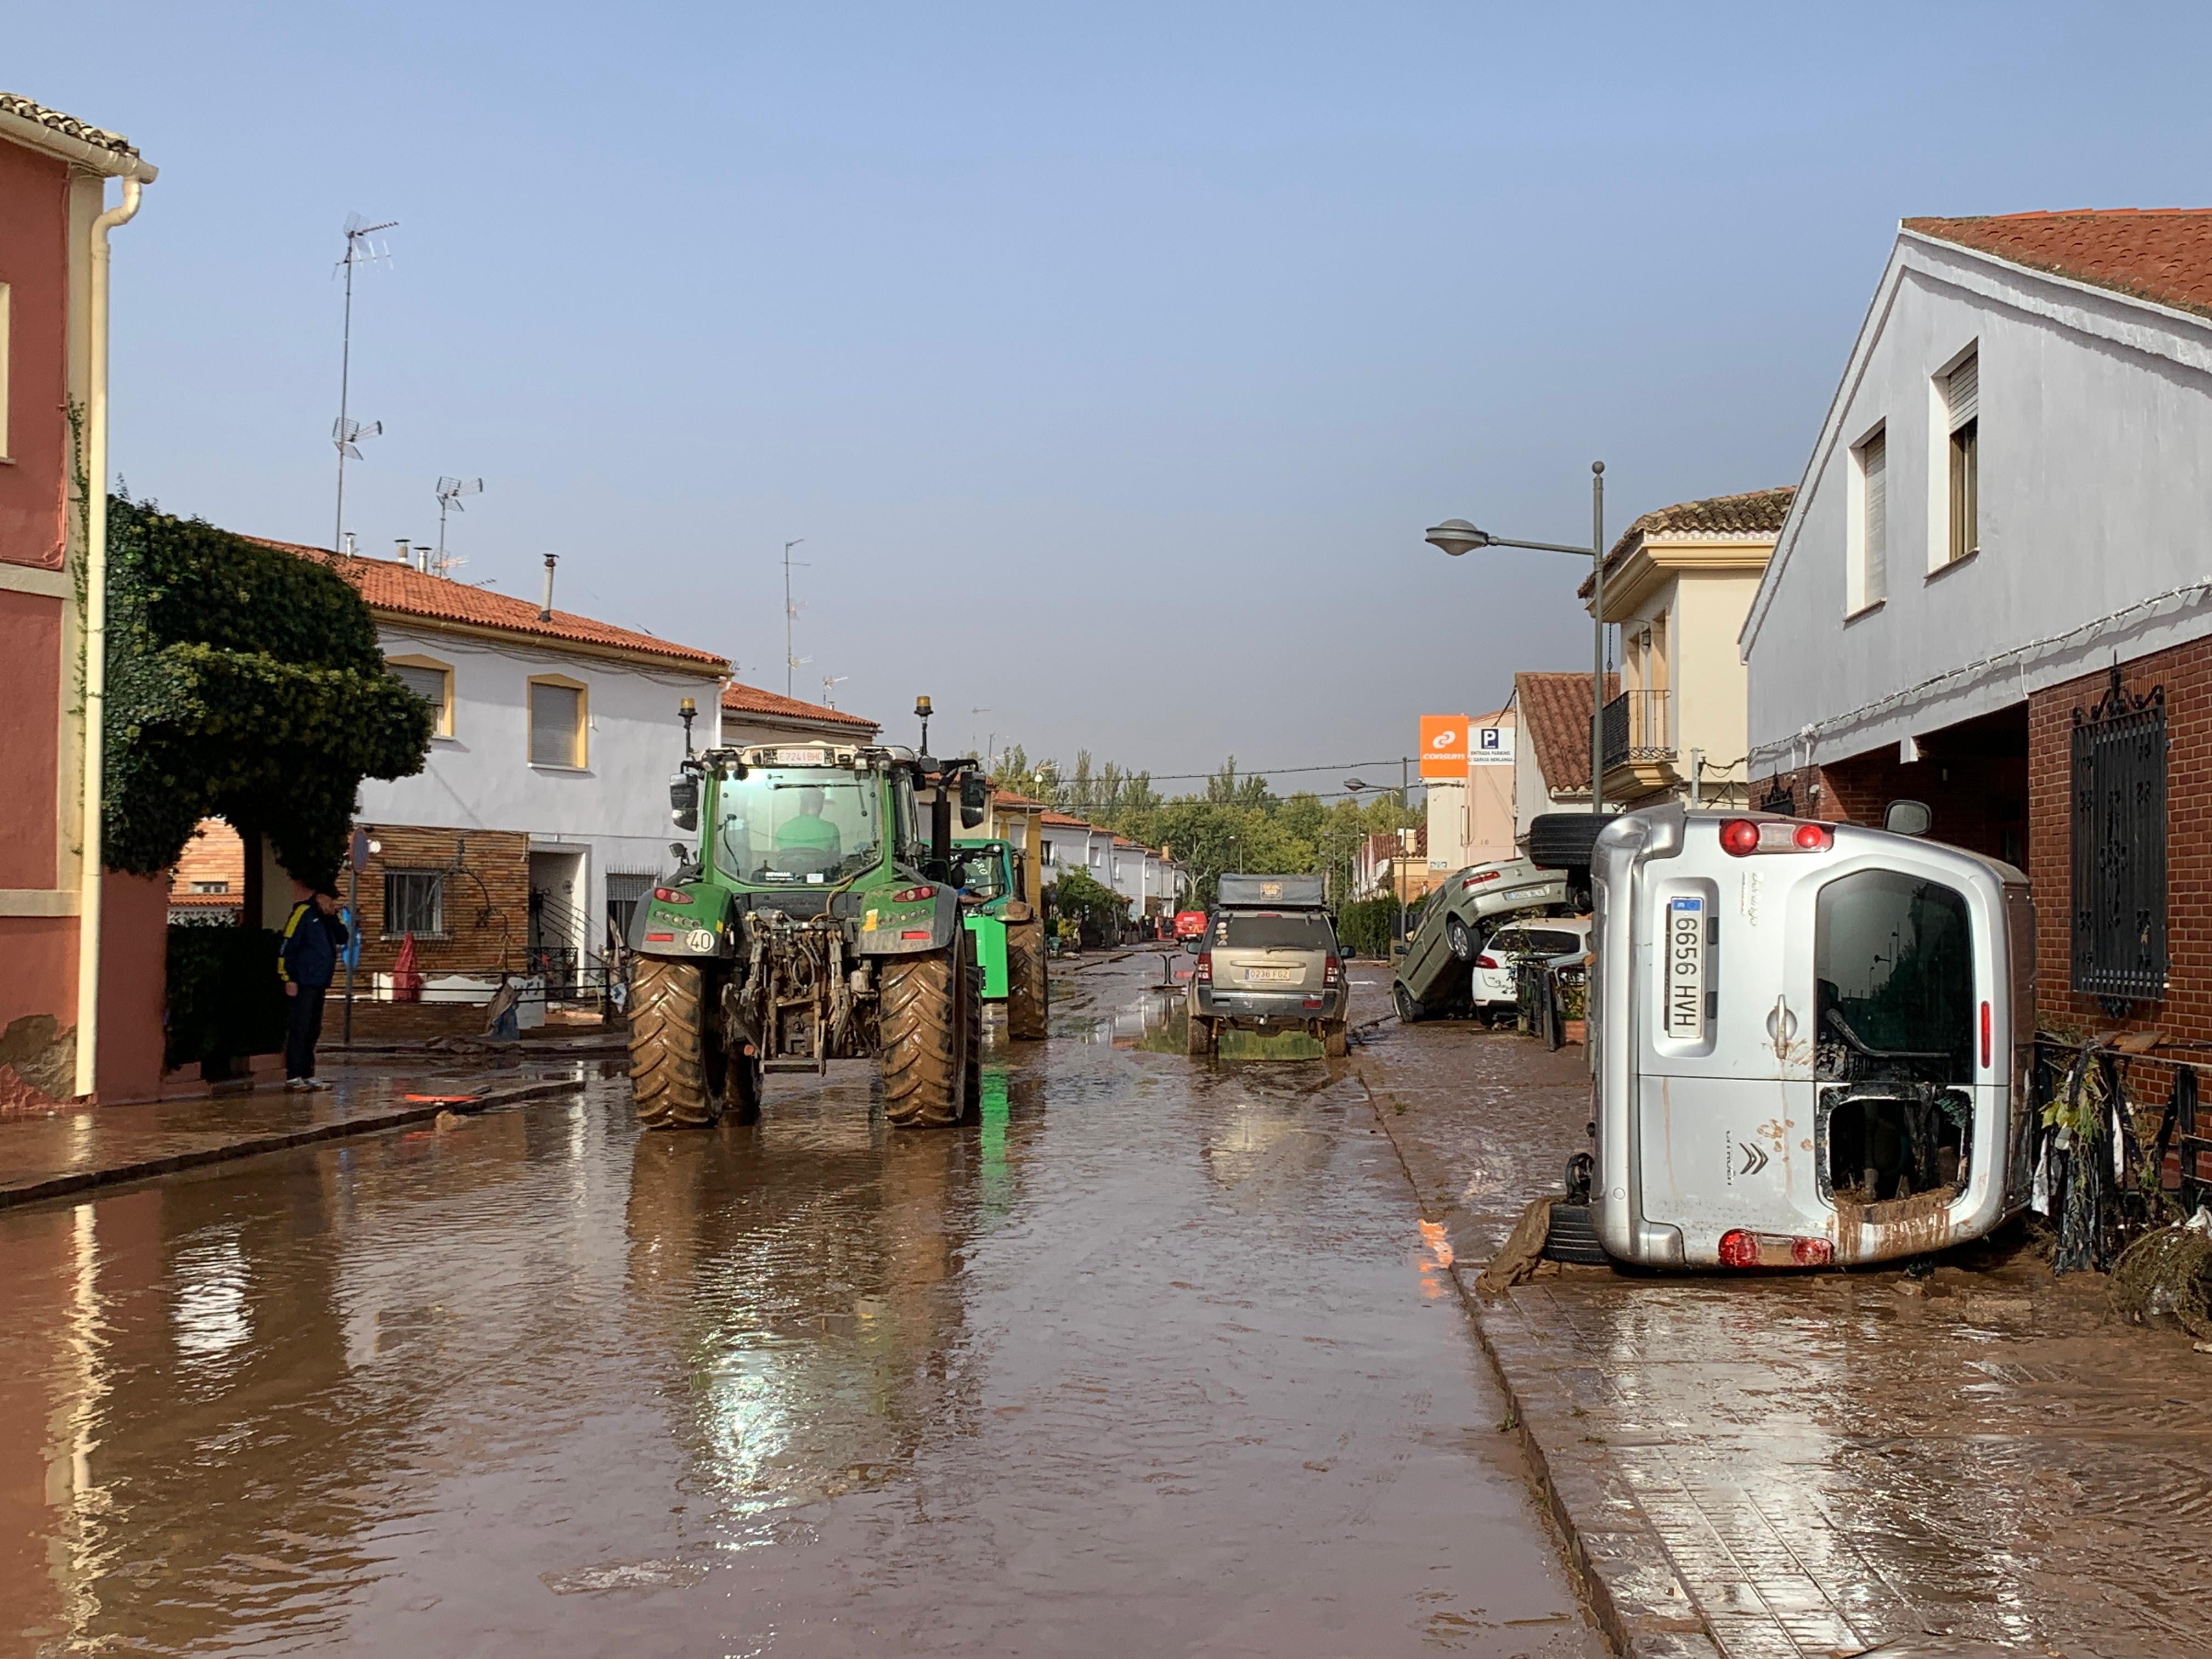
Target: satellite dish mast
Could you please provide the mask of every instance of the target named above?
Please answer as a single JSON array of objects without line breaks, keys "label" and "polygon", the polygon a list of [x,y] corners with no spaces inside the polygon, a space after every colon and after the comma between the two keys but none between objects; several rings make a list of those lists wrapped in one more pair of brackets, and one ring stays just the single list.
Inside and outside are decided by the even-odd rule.
[{"label": "satellite dish mast", "polygon": [[349,214],[344,226],[345,252],[337,266],[343,273],[344,288],[340,409],[332,429],[332,440],[337,453],[337,501],[333,549],[344,545],[343,506],[345,461],[361,459],[356,441],[381,434],[381,422],[362,425],[349,419],[350,324],[355,268],[391,259],[388,244],[380,246],[372,240],[377,233],[396,227],[398,221],[369,223],[360,213]]},{"label": "satellite dish mast", "polygon": [[448,556],[446,549],[446,528],[448,512],[462,512],[461,498],[482,493],[484,481],[482,477],[469,480],[441,476],[437,482],[436,493],[440,513],[439,538],[436,552],[435,573],[442,577],[464,561]]},{"label": "satellite dish mast", "polygon": [[824,706],[834,709],[834,687],[848,679],[850,676],[830,676],[826,675],[822,678]]}]

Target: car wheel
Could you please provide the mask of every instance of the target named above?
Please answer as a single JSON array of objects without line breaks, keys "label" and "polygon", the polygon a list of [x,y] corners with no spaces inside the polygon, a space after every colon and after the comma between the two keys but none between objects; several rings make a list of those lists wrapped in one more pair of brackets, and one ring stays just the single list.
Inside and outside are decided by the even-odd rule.
[{"label": "car wheel", "polygon": [[1611,1261],[1599,1240],[1590,1206],[1562,1201],[1552,1205],[1547,1240],[1541,1253],[1546,1260],[1580,1265],[1605,1266]]},{"label": "car wheel", "polygon": [[1401,981],[1394,983],[1392,994],[1400,1023],[1405,1024],[1418,1023],[1426,1018],[1428,1011],[1423,1004],[1411,994],[1407,988]]},{"label": "car wheel", "polygon": [[1461,963],[1472,963],[1479,951],[1479,942],[1465,921],[1457,915],[1448,915],[1444,924],[1446,943],[1453,957]]}]

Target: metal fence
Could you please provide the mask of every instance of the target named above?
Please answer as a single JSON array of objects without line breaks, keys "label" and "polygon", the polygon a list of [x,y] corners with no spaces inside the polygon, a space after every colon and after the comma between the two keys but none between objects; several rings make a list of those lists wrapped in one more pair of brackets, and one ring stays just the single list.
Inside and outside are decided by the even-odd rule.
[{"label": "metal fence", "polygon": [[1603,711],[1602,740],[1604,764],[1608,768],[1637,760],[1672,760],[1674,753],[1668,728],[1668,691],[1662,690],[1640,689],[1625,691],[1607,703]]}]

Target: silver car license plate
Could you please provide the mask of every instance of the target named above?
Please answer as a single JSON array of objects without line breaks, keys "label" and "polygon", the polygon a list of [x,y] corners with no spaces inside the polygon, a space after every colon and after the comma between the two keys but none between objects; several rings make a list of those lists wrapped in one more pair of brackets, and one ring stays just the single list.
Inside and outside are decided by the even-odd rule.
[{"label": "silver car license plate", "polygon": [[1694,1042],[1703,1039],[1705,1028],[1705,961],[1706,901],[1701,897],[1675,897],[1668,902],[1664,1030],[1669,1039]]}]

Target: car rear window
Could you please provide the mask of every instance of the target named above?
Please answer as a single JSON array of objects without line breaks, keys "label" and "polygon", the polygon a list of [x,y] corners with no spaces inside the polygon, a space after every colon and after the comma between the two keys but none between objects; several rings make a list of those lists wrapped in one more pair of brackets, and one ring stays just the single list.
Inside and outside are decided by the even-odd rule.
[{"label": "car rear window", "polygon": [[1231,913],[1217,923],[1215,944],[1230,948],[1283,948],[1327,951],[1333,945],[1333,933],[1326,918],[1316,914],[1261,913]]}]

